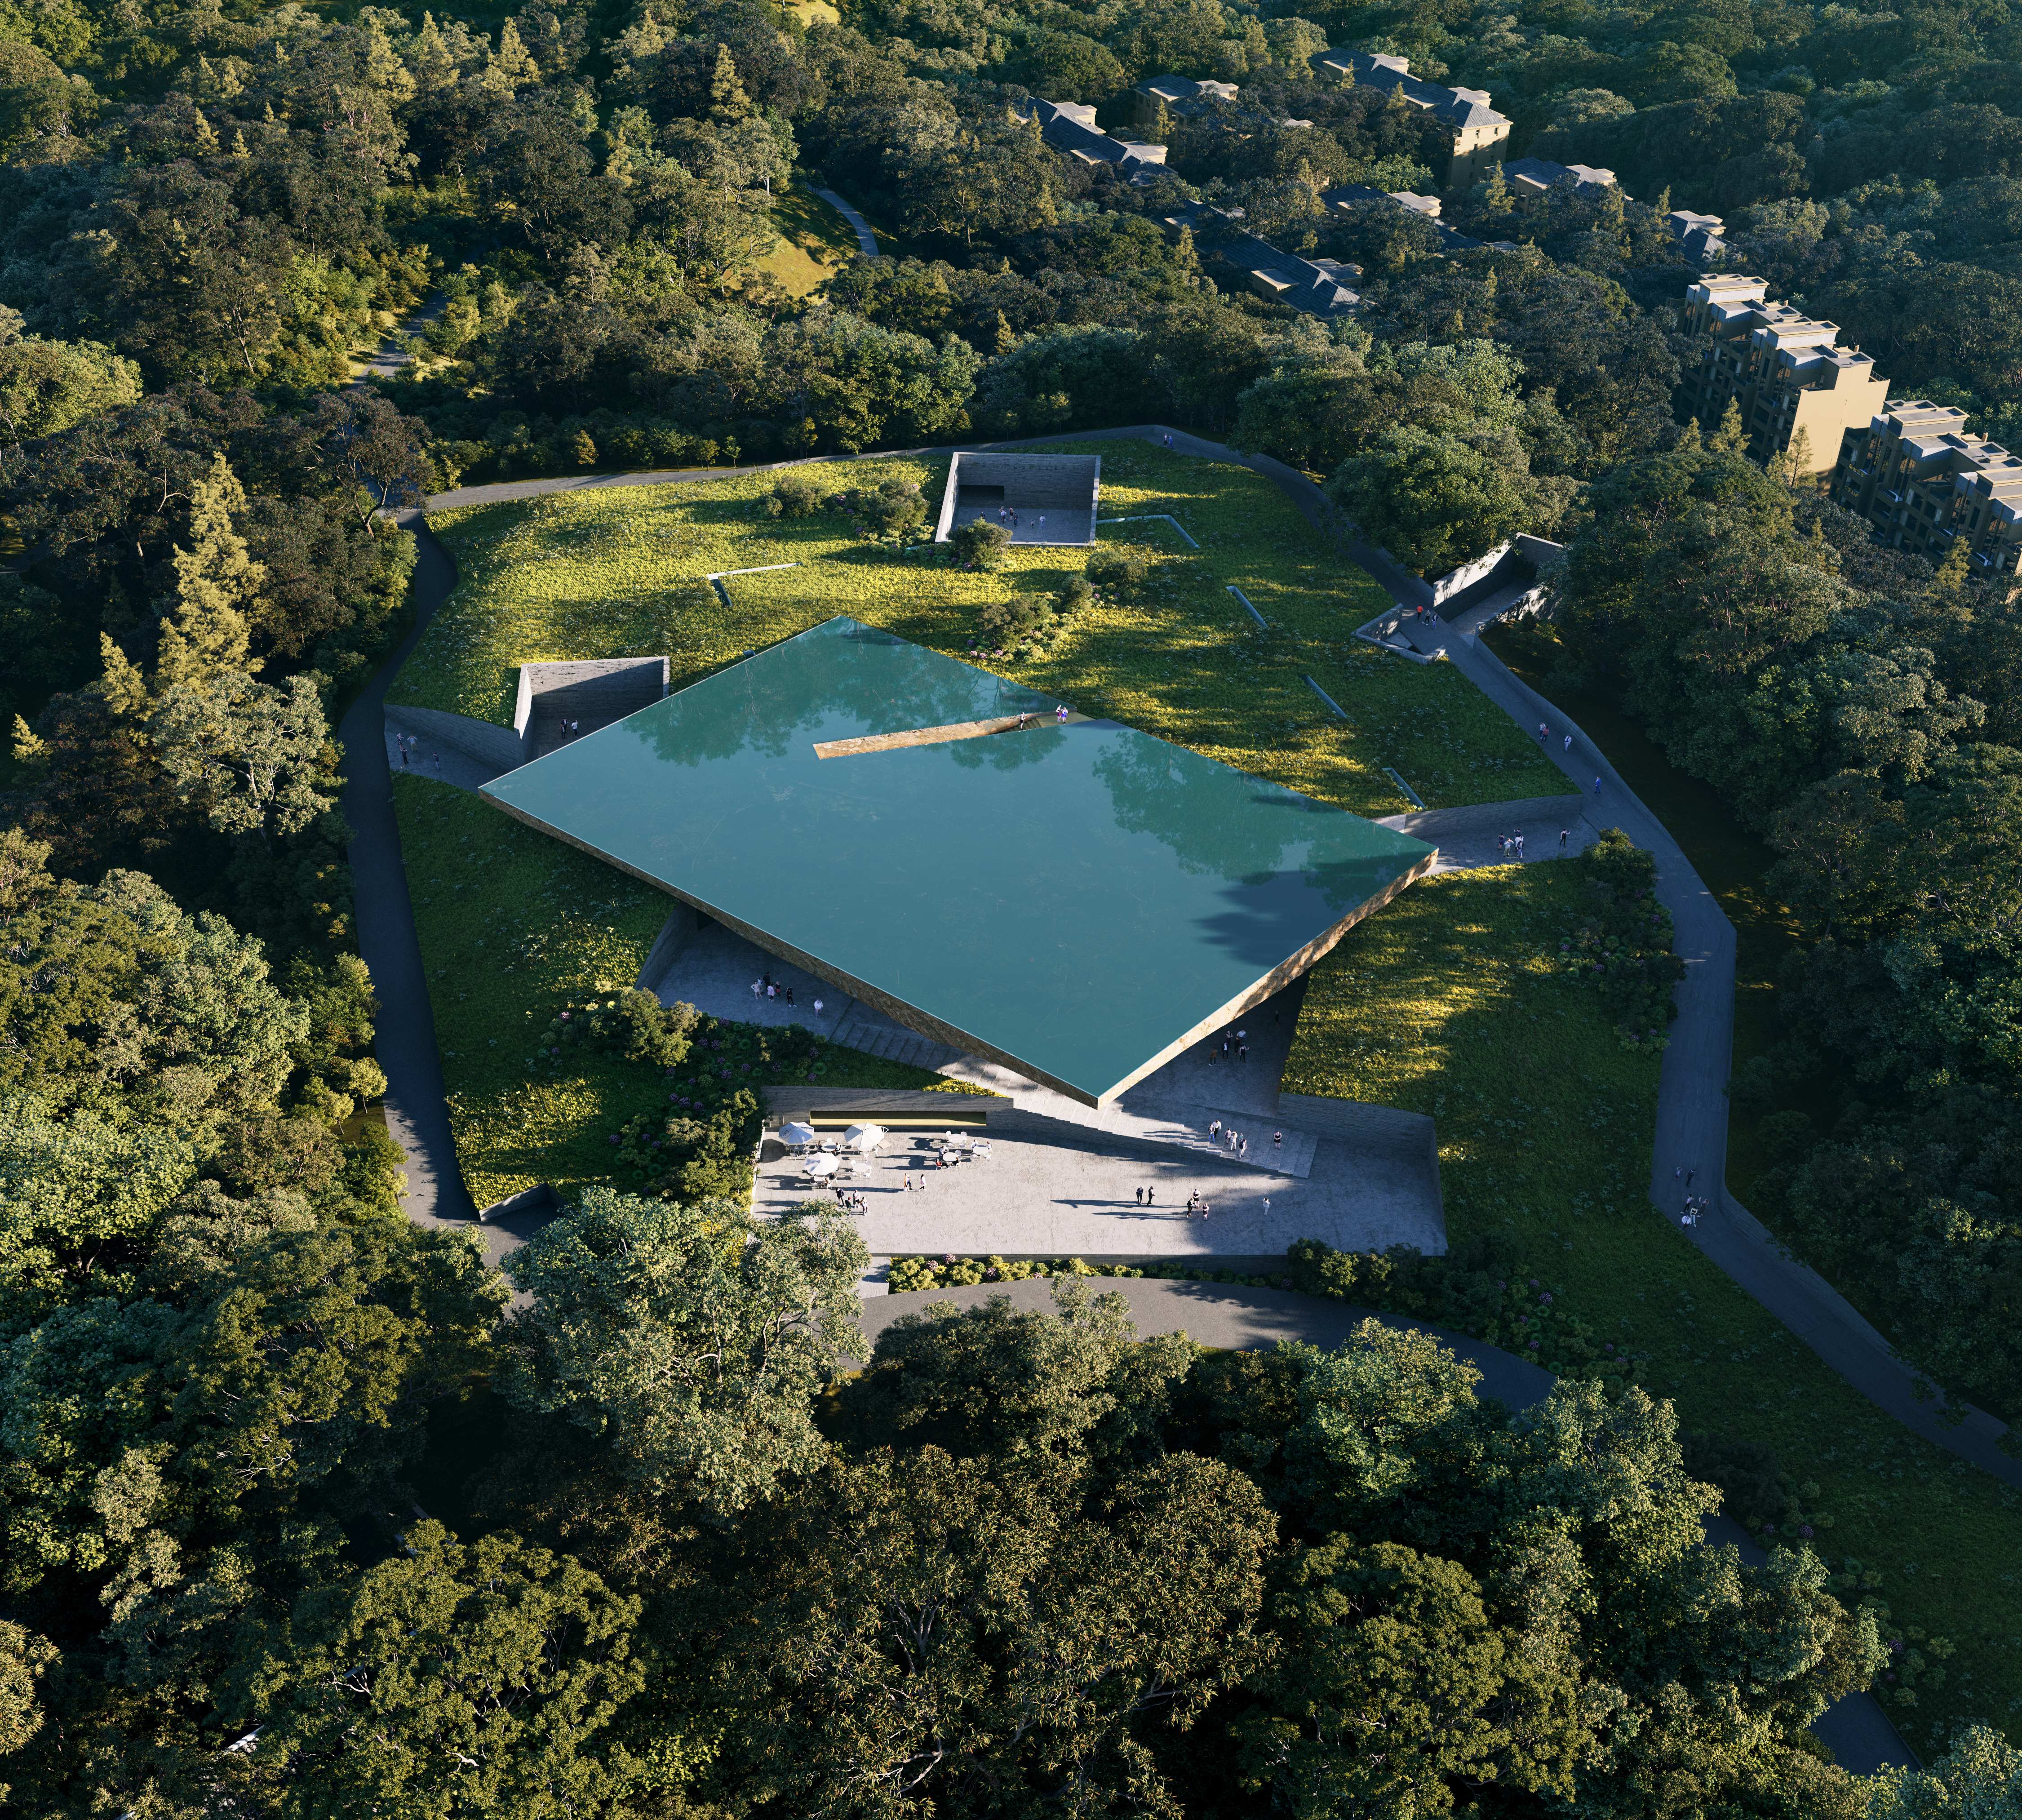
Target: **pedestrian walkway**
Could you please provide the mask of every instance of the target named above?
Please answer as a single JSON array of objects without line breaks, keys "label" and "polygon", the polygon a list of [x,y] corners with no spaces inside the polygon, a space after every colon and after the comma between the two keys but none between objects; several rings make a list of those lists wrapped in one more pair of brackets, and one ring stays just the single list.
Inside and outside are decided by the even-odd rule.
[{"label": "pedestrian walkway", "polygon": [[873,230],[861,214],[831,188],[815,189],[815,194],[836,210],[849,225],[857,238],[861,257],[869,258],[878,257],[878,247]]}]

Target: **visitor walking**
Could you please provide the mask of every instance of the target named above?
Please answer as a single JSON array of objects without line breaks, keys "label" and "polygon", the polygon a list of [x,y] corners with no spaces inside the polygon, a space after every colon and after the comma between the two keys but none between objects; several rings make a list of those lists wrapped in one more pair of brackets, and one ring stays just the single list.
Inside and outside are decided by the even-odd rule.
[{"label": "visitor walking", "polygon": [[1261,1201],[1261,1209],[1263,1215],[1268,1219],[1270,1214],[1272,1204],[1270,1197],[1265,1196]]},{"label": "visitor walking", "polygon": [[812,1008],[814,1014],[818,1018],[821,1016],[823,1008],[823,1000],[818,996],[812,1002]]},{"label": "visitor walking", "polygon": [[1148,1185],[1143,1189],[1144,1204],[1148,1208],[1154,1204],[1154,1193],[1152,1186]]},{"label": "visitor walking", "polygon": [[1562,750],[1565,752],[1569,753],[1572,742],[1572,736],[1569,733],[1564,736]]},{"label": "visitor walking", "polygon": [[432,755],[433,771],[437,776],[440,776],[442,769],[441,758],[440,751]]},{"label": "visitor walking", "polygon": [[1141,1209],[1144,1204],[1144,1192],[1141,1186],[1133,1191],[1133,1197],[1136,1203]]},{"label": "visitor walking", "polygon": [[784,990],[784,998],[786,1004],[790,1007],[795,1004],[794,989],[790,985]]},{"label": "visitor walking", "polygon": [[1238,1060],[1246,1064],[1248,1051],[1246,1043],[1243,1043],[1238,1045]]},{"label": "visitor walking", "polygon": [[1567,849],[1569,838],[1569,831],[1562,828],[1559,838],[1559,846],[1562,857]]},{"label": "visitor walking", "polygon": [[1547,741],[1549,738],[1549,728],[1547,724],[1541,722],[1538,730],[1541,743]]},{"label": "visitor walking", "polygon": [[1283,1135],[1281,1130],[1274,1131],[1272,1142],[1275,1149],[1281,1149],[1283,1146]]},{"label": "visitor walking", "polygon": [[1246,1160],[1249,1146],[1248,1140],[1246,1136],[1241,1139],[1239,1147],[1239,1154],[1241,1157]]},{"label": "visitor walking", "polygon": [[1602,786],[1602,778],[1597,774],[1593,783],[1593,791],[1597,796],[1600,795]]},{"label": "visitor walking", "polygon": [[751,984],[750,991],[755,1000],[762,996],[764,989],[763,982],[755,979]]},{"label": "visitor walking", "polygon": [[1520,830],[1515,838],[1515,845],[1517,858],[1520,863],[1523,861],[1524,856],[1524,836]]},{"label": "visitor walking", "polygon": [[765,997],[768,1002],[775,1000],[776,997],[777,988],[768,982],[765,988]]},{"label": "visitor walking", "polygon": [[1217,1119],[1211,1123],[1209,1134],[1211,1138],[1218,1138],[1222,1131],[1221,1122]]}]

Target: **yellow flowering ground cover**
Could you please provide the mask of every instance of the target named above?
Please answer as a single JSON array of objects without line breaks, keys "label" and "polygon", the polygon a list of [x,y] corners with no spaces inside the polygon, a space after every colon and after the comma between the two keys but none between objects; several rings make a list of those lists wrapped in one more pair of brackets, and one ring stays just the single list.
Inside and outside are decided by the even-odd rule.
[{"label": "yellow flowering ground cover", "polygon": [[1957,1645],[1948,1660],[1933,1654],[1914,1692],[1885,1682],[1878,1690],[1898,1727],[1927,1755],[1953,1721],[1980,1717],[2016,1732],[2022,1719],[2022,1496],[1909,1432],[1861,1398],[1650,1208],[1647,1189],[1659,1059],[1622,1044],[1593,992],[1557,967],[1559,944],[1581,912],[1579,868],[1557,863],[1433,876],[1357,927],[1312,973],[1285,1087],[1425,1112],[1436,1118],[1447,1225],[1454,1240],[1500,1229],[1520,1238],[1533,1270],[1549,1271],[1575,1312],[1619,1346],[1648,1355],[1646,1387],[1676,1402],[1682,1427],[1769,1445],[1824,1518],[1809,1541],[1838,1574],[1849,1562],[1912,1648],[1925,1632]]},{"label": "yellow flowering ground cover", "polygon": [[[1106,525],[1102,541],[1155,559],[1155,575],[1139,599],[1083,612],[1046,654],[994,666],[1031,685],[1360,813],[1382,816],[1410,808],[1384,771],[1392,766],[1433,806],[1561,793],[1563,777],[1510,722],[1447,665],[1414,665],[1352,639],[1352,630],[1389,604],[1369,578],[1339,558],[1274,484],[1240,466],[1178,455],[1133,440],[1060,444],[1102,454],[1104,517],[1172,513],[1200,543],[1197,552],[1159,520]],[[461,580],[396,683],[392,700],[509,722],[517,664],[567,657],[670,654],[677,685],[841,612],[958,656],[968,655],[980,607],[1018,590],[1051,591],[1086,565],[1085,550],[1021,549],[999,575],[964,572],[867,543],[838,514],[774,519],[763,508],[773,480],[764,475],[676,486],[581,491],[433,513],[430,524],[457,561]],[[896,474],[914,480],[937,502],[945,462],[898,459],[798,470],[838,489]],[[707,574],[787,563],[797,568],[730,578],[728,610],[702,582]],[[1228,590],[1242,588],[1271,625],[1263,631]],[[1305,680],[1310,675],[1350,717],[1339,721]]]},{"label": "yellow flowering ground cover", "polygon": [[[531,1045],[567,1003],[632,985],[670,911],[670,899],[622,872],[512,820],[469,793],[408,773],[393,779],[402,847],[442,1058],[453,1135],[472,1197],[483,1207],[546,1180],[565,1195],[608,1173],[610,1134],[627,1118],[664,1106],[666,1090],[654,1070],[585,1051],[572,1053],[569,1073],[535,1079],[527,1064]],[[856,1087],[961,1087],[916,1068],[838,1050],[824,1084]]]}]

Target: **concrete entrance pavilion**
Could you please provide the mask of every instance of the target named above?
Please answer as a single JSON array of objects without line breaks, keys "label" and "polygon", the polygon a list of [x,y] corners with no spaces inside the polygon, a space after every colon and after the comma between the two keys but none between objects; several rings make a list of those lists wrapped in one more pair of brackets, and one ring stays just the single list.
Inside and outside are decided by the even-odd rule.
[{"label": "concrete entrance pavilion", "polygon": [[944,543],[958,528],[977,519],[1003,525],[1014,543],[1068,546],[1093,545],[1100,488],[1100,456],[961,451],[951,458],[935,538]]},{"label": "concrete entrance pavilion", "polygon": [[1356,923],[1431,867],[1433,846],[1116,723],[1071,717],[1065,704],[856,621],[838,618],[788,640],[500,778],[481,793],[509,813],[648,880],[761,949],[919,1035],[1086,1106],[1099,1109],[1301,977]]}]

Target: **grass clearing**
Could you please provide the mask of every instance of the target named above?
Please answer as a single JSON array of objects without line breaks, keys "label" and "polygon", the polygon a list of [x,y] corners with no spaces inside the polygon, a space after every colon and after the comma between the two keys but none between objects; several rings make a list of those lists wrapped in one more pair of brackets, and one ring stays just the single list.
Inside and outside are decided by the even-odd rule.
[{"label": "grass clearing", "polygon": [[[611,1134],[628,1118],[666,1108],[666,1087],[652,1069],[587,1051],[572,1054],[568,1073],[535,1079],[526,1065],[531,1045],[568,1001],[632,985],[670,909],[667,897],[626,875],[512,820],[472,795],[429,779],[396,774],[392,783],[406,869],[441,1056],[452,1132],[470,1193],[480,1208],[546,1181],[566,1196],[608,1175]],[[838,1049],[831,1051],[823,1085],[867,1087],[960,1087],[918,1069]]]},{"label": "grass clearing", "polygon": [[759,261],[757,269],[771,276],[794,298],[802,298],[816,291],[858,254],[860,248],[853,229],[833,206],[797,185],[782,191],[774,202],[771,218],[781,238],[772,253]]},{"label": "grass clearing", "polygon": [[1522,1240],[1533,1266],[1563,1281],[1575,1311],[1605,1337],[1651,1354],[1648,1387],[1676,1401],[1683,1426],[1767,1443],[1795,1478],[1819,1488],[1812,1505],[1834,1519],[1815,1544],[1836,1570],[1849,1556],[1875,1574],[1894,1622],[1951,1638],[1958,1645],[1941,1688],[1919,1690],[1914,1708],[1883,1696],[1894,1719],[1927,1756],[1952,1722],[1980,1717],[2015,1732],[2022,1714],[2022,1496],[1903,1429],[1856,1394],[1649,1208],[1646,1190],[1659,1062],[1620,1043],[1597,996],[1554,967],[1559,940],[1581,914],[1581,868],[1557,862],[1428,878],[1356,928],[1314,971],[1285,1082],[1287,1090],[1347,1097],[1422,1112],[1437,1119],[1447,1222],[1453,1237],[1502,1229]]},{"label": "grass clearing", "polygon": [[[1102,539],[1157,559],[1156,576],[1140,600],[1086,611],[1048,654],[998,666],[1016,680],[1359,813],[1383,816],[1410,808],[1383,771],[1392,766],[1433,807],[1559,793],[1564,780],[1513,725],[1449,666],[1414,666],[1352,639],[1352,630],[1388,603],[1373,582],[1343,562],[1273,484],[1241,466],[1182,456],[1132,441],[1060,444],[1103,455],[1104,515],[1171,512],[1200,543],[1199,552],[1158,522],[1105,528]],[[763,511],[768,476],[684,485],[578,492],[434,513],[430,524],[456,559],[462,579],[396,682],[391,699],[507,722],[518,663],[556,658],[668,653],[677,688],[741,656],[844,612],[947,653],[965,656],[979,608],[1016,590],[1052,590],[1086,565],[1081,550],[1020,549],[998,576],[965,572],[858,541],[839,515],[774,520]],[[896,459],[802,470],[838,488],[896,472],[938,499],[946,461]],[[729,612],[695,587],[703,575],[779,563],[800,568],[732,579]],[[1245,591],[1272,627],[1262,632],[1227,589]],[[1338,720],[1304,680],[1309,674],[1343,707],[1349,723]]]}]

